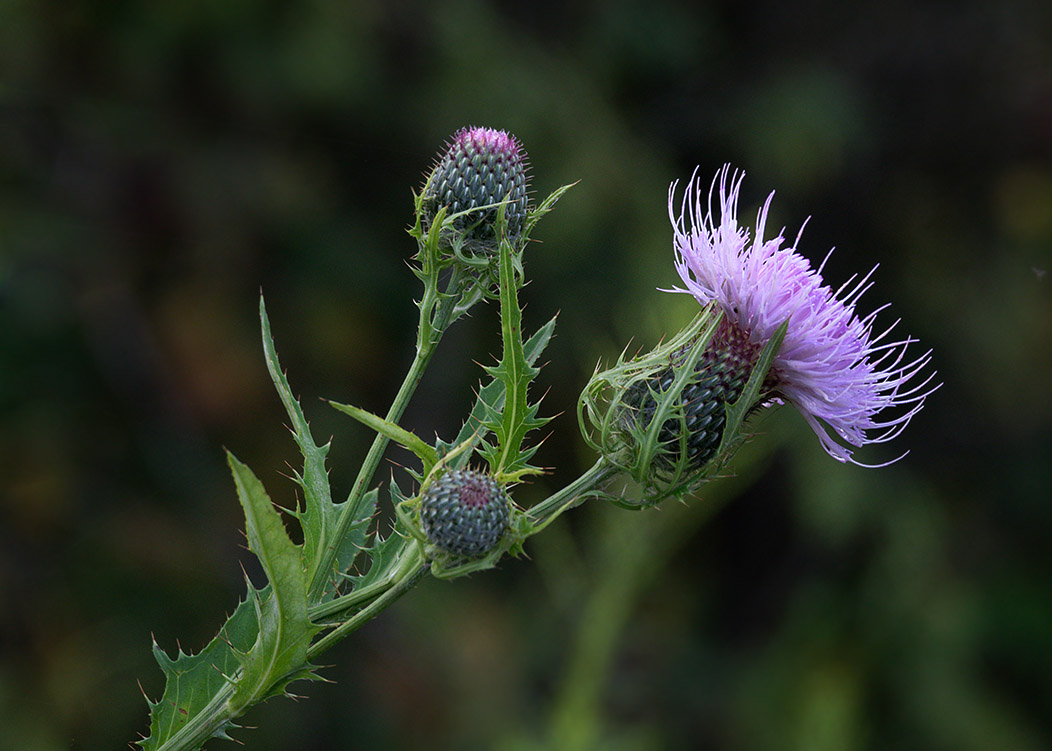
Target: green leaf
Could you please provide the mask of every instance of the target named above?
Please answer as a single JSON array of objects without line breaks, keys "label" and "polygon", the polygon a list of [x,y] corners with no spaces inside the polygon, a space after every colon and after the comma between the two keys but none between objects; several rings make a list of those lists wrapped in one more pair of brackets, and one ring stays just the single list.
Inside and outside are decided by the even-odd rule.
[{"label": "green leaf", "polygon": [[[471,439],[477,444],[482,438],[485,430],[484,425],[492,415],[499,415],[503,408],[505,397],[505,384],[497,378],[491,378],[488,383],[480,388],[473,408],[455,439],[450,443],[438,441],[438,453],[443,456],[455,447],[460,446]],[[524,349],[527,364],[533,366],[552,338],[556,323],[558,317],[553,317],[526,342]],[[461,469],[470,461],[471,451],[465,451],[448,464],[450,469]]]},{"label": "green leaf", "polygon": [[[186,654],[180,649],[173,660],[154,641],[153,653],[166,678],[164,693],[158,701],[148,701],[150,708],[150,736],[138,743],[147,751],[155,751],[181,734],[192,734],[193,728],[223,709],[213,700],[231,692],[231,683],[240,667],[238,652],[248,651],[258,638],[258,622],[255,609],[248,598],[241,602],[213,640],[198,655]],[[232,725],[228,723],[213,734],[225,733]]]},{"label": "green leaf", "polygon": [[487,373],[503,384],[505,397],[499,417],[494,414],[493,405],[485,404],[486,418],[483,423],[495,433],[496,443],[483,450],[493,474],[504,482],[516,480],[526,474],[541,472],[527,463],[535,448],[523,451],[522,444],[528,431],[546,424],[547,420],[537,418],[537,405],[528,404],[528,386],[540,371],[527,360],[521,329],[521,313],[517,294],[522,281],[513,262],[511,245],[504,239],[500,244],[500,297],[503,351],[502,358],[496,366],[486,368]]},{"label": "green leaf", "polygon": [[246,532],[249,548],[259,559],[270,585],[268,589],[250,592],[260,628],[256,640],[247,652],[236,652],[243,669],[228,705],[233,714],[238,714],[251,704],[284,691],[285,685],[292,679],[308,677],[307,648],[313,636],[319,629],[310,622],[307,613],[307,582],[299,547],[289,538],[279,513],[274,507],[262,484],[249,468],[228,453],[228,459],[246,519]]},{"label": "green leaf", "polygon": [[[376,493],[365,494],[358,501],[348,533],[342,541],[336,541],[338,521],[347,502],[333,503],[325,463],[330,444],[319,445],[314,441],[298,400],[293,395],[287,379],[279,363],[262,295],[260,301],[260,315],[264,353],[269,373],[290,420],[293,437],[304,458],[302,472],[294,472],[294,479],[303,490],[303,508],[292,513],[297,519],[303,531],[302,555],[313,601],[328,599],[335,595],[334,583],[338,580],[338,574],[351,567],[364,540],[365,530],[375,511]],[[328,552],[334,545],[339,547],[328,572],[319,570]]]},{"label": "green leaf", "polygon": [[415,454],[424,464],[424,475],[428,472],[439,459],[435,450],[412,432],[405,429],[372,413],[354,406],[330,401],[330,405],[399,444]]},{"label": "green leaf", "polygon": [[562,186],[551,193],[535,210],[531,211],[527,219],[525,227],[525,234],[528,236],[537,222],[553,209],[558,200],[571,188],[575,186],[578,181]]},{"label": "green leaf", "polygon": [[375,584],[385,582],[396,570],[403,550],[406,546],[406,538],[393,529],[385,538],[377,537],[374,542],[366,551],[370,564],[368,569],[363,573],[348,576],[354,581],[354,591],[362,590]]}]

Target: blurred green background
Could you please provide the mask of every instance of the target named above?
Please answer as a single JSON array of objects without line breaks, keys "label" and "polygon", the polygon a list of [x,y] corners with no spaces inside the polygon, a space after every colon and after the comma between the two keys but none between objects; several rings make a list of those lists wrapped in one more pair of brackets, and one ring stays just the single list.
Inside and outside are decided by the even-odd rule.
[{"label": "blurred green background", "polygon": [[[666,202],[668,183],[730,163],[745,170],[742,221],[776,188],[771,224],[791,235],[811,215],[800,249],[816,263],[835,245],[825,276],[832,285],[881,264],[863,309],[894,302],[883,318],[932,347],[944,386],[896,444],[862,458],[880,462],[909,447],[909,457],[881,471],[842,466],[827,458],[799,416],[784,408],[755,423],[762,435],[739,456],[737,478],[710,486],[700,499],[643,515],[587,506],[529,543],[530,557],[463,581],[428,582],[328,656],[330,685],[302,686],[309,701],[272,700],[245,717],[247,748],[612,749],[1043,749],[1052,747],[1052,389],[1052,5],[1023,0],[909,3],[635,2],[86,2],[61,4],[0,0],[0,749],[118,749],[147,727],[141,688],[156,698],[163,678],[150,653],[151,633],[166,650],[201,648],[242,594],[243,526],[222,447],[254,467],[279,503],[294,503],[293,485],[280,474],[297,457],[260,354],[256,299],[264,290],[279,352],[318,436],[335,435],[331,478],[342,497],[369,436],[317,400],[323,396],[384,412],[411,357],[417,283],[409,271],[411,194],[448,136],[467,123],[512,130],[530,151],[535,197],[581,179],[537,231],[527,260],[526,321],[535,328],[560,310],[559,330],[540,381],[548,414],[562,412],[538,457],[553,473],[515,493],[528,506],[593,462],[578,438],[573,404],[598,358],[612,358],[630,340],[647,347],[691,318],[692,301],[655,291],[675,283]],[[422,435],[453,435],[497,339],[492,305],[452,328],[405,420]]]}]

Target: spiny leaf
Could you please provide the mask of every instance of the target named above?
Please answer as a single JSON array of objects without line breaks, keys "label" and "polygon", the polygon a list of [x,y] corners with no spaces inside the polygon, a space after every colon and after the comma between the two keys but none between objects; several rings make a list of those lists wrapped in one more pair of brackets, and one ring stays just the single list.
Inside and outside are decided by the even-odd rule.
[{"label": "spiny leaf", "polygon": [[404,546],[405,539],[393,531],[385,537],[377,537],[371,546],[365,549],[370,564],[367,570],[361,574],[353,574],[348,576],[353,582],[355,590],[363,589],[387,578],[397,567],[399,553]]},{"label": "spiny leaf", "polygon": [[332,503],[325,461],[329,445],[320,446],[314,441],[298,400],[293,396],[287,379],[280,367],[262,294],[260,300],[260,316],[265,359],[270,375],[291,422],[291,432],[304,457],[303,471],[294,476],[304,493],[304,509],[295,513],[303,528],[304,539],[303,551],[306,568],[312,575],[323,550],[330,544],[329,535],[331,527]]},{"label": "spiny leaf", "polygon": [[[495,420],[492,414],[487,414],[486,426],[492,430],[496,438],[496,444],[483,450],[493,474],[503,480],[516,479],[527,473],[540,471],[529,466],[522,452],[522,443],[528,431],[542,425],[547,421],[536,418],[537,406],[528,404],[528,386],[540,371],[527,360],[521,330],[521,314],[517,293],[521,282],[513,261],[510,243],[502,239],[500,245],[500,296],[503,352],[502,358],[496,366],[486,368],[487,373],[504,385],[505,398],[499,420]],[[492,412],[492,405],[486,404],[487,412]]]},{"label": "spiny leaf", "polygon": [[204,711],[214,697],[228,687],[241,666],[237,653],[249,650],[258,637],[258,619],[249,598],[241,602],[213,640],[198,654],[185,654],[180,649],[175,658],[170,658],[154,641],[153,653],[165,676],[166,682],[163,694],[157,702],[150,701],[150,736],[139,743],[145,751],[156,751],[173,738]]},{"label": "spiny leaf", "polygon": [[319,629],[310,623],[307,613],[307,583],[299,548],[289,538],[279,513],[274,507],[262,484],[249,468],[228,453],[228,459],[246,519],[246,534],[250,550],[258,557],[270,584],[269,591],[251,593],[259,625],[258,638],[247,652],[237,653],[243,670],[228,706],[235,715],[248,706],[264,698],[282,692],[289,680],[303,676],[308,665],[306,651],[312,637]]},{"label": "spiny leaf", "polygon": [[562,186],[554,191],[534,210],[529,213],[525,226],[525,234],[527,237],[538,221],[553,209],[556,203],[568,190],[576,185],[577,181],[573,183]]},{"label": "spiny leaf", "polygon": [[346,502],[333,503],[325,463],[330,444],[318,445],[313,438],[299,403],[293,395],[287,379],[279,363],[264,302],[261,295],[260,302],[260,315],[264,352],[268,370],[276,389],[290,419],[293,436],[304,458],[303,471],[294,473],[294,478],[303,491],[304,503],[302,509],[292,512],[300,524],[303,532],[302,555],[313,601],[329,599],[336,593],[331,583],[337,578],[337,572],[345,571],[353,565],[356,553],[364,540],[364,531],[375,510],[376,496],[368,493],[360,499],[350,526],[351,530],[339,545],[339,550],[330,571],[318,571],[328,550],[337,543],[334,539],[339,518]]},{"label": "spiny leaf", "polygon": [[[443,456],[449,451],[474,437],[476,443],[482,439],[483,427],[487,422],[493,422],[496,416],[500,415],[503,408],[505,397],[505,385],[500,379],[494,378],[480,388],[472,410],[455,439],[451,442],[439,441],[437,445],[438,453]],[[527,363],[533,366],[552,338],[557,318],[553,317],[526,342],[524,349]],[[463,469],[470,459],[471,451],[465,451],[448,465],[449,469]]]}]

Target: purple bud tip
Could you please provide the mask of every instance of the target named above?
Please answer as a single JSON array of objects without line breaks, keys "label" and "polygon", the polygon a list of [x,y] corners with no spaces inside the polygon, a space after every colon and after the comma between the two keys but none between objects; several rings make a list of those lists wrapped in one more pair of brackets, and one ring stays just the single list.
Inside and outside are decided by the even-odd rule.
[{"label": "purple bud tip", "polygon": [[522,150],[521,144],[515,136],[505,131],[476,126],[469,126],[461,129],[454,136],[450,145],[451,148],[459,147],[464,148],[472,147],[476,150],[492,153],[503,153],[515,156],[520,154]]}]

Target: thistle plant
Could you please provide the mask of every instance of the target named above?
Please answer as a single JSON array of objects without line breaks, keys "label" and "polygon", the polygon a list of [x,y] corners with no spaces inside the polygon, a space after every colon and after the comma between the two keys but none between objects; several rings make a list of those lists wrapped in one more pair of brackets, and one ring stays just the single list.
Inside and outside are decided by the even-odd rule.
[{"label": "thistle plant", "polygon": [[[246,595],[211,642],[198,653],[169,655],[154,642],[153,652],[167,679],[162,696],[150,703],[150,733],[137,743],[147,750],[201,749],[212,738],[229,738],[245,709],[269,698],[290,695],[291,682],[321,680],[317,658],[407,593],[425,576],[450,579],[494,567],[505,555],[519,556],[527,541],[566,511],[588,499],[606,499],[630,508],[644,508],[669,497],[687,497],[718,472],[745,439],[749,415],[783,401],[798,407],[834,459],[854,462],[851,448],[891,440],[923,406],[933,374],[922,378],[931,356],[905,357],[912,338],[886,343],[872,332],[874,314],[858,319],[853,306],[869,285],[869,275],[834,294],[794,247],[782,248],[783,239],[762,240],[769,200],[759,214],[754,240],[736,224],[739,175],[719,174],[720,219],[701,211],[700,190],[692,179],[679,216],[670,200],[677,268],[686,291],[703,305],[695,319],[669,341],[642,357],[621,357],[612,368],[597,371],[582,392],[577,411],[585,439],[599,454],[593,467],[529,509],[514,501],[515,486],[545,473],[532,462],[539,443],[535,432],[549,423],[530,394],[540,356],[554,333],[554,318],[526,338],[519,292],[526,281],[525,258],[532,230],[571,186],[561,187],[536,206],[530,203],[525,152],[517,139],[504,131],[475,127],[459,130],[439,156],[415,200],[413,271],[422,283],[415,358],[384,417],[349,404],[328,402],[376,434],[344,501],[334,501],[327,463],[330,444],[316,441],[279,361],[263,299],[260,310],[264,359],[304,461],[292,474],[302,502],[286,512],[303,534],[296,544],[257,475],[230,453],[228,461],[244,516],[249,550],[258,557],[267,583],[258,587],[246,579]],[[444,334],[453,323],[484,299],[497,301],[502,354],[485,372],[473,407],[451,440],[426,441],[402,423],[402,415]],[[392,441],[410,451],[415,461],[381,491],[374,478],[385,449]],[[379,504],[388,502],[395,513],[389,529],[375,520]]]}]

